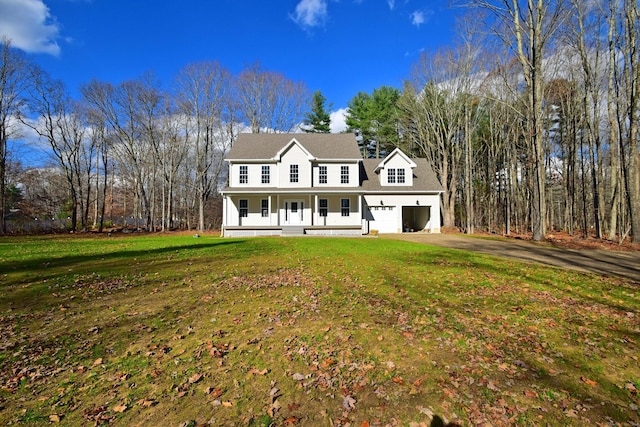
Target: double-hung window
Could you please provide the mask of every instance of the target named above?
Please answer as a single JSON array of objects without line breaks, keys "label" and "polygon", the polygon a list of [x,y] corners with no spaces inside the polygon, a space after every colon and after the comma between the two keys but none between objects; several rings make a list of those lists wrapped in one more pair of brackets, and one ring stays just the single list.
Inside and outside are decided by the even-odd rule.
[{"label": "double-hung window", "polygon": [[350,199],[346,198],[347,199],[341,199],[341,216],[349,216],[350,214]]},{"label": "double-hung window", "polygon": [[349,166],[341,166],[341,184],[348,184],[349,182]]},{"label": "double-hung window", "polygon": [[395,184],[396,182],[396,169],[392,168],[389,168],[387,174],[387,183],[390,184]]},{"label": "double-hung window", "polygon": [[319,213],[320,217],[327,217],[328,209],[328,199],[319,199]]},{"label": "double-hung window", "polygon": [[246,199],[240,199],[239,202],[239,217],[244,218],[248,217],[248,200]]},{"label": "double-hung window", "polygon": [[297,164],[293,164],[291,165],[290,166],[290,183],[298,183],[299,181],[299,168]]},{"label": "double-hung window", "polygon": [[248,182],[248,166],[244,165],[241,165],[239,169],[239,183],[242,184],[247,184]]},{"label": "double-hung window", "polygon": [[319,184],[327,184],[328,180],[327,179],[327,166],[319,166]]},{"label": "double-hung window", "polygon": [[261,183],[264,184],[269,184],[270,182],[270,166],[268,165],[264,165],[262,166]]},{"label": "double-hung window", "polygon": [[404,184],[405,182],[405,169],[401,168],[397,169],[397,183],[400,184]]},{"label": "double-hung window", "polygon": [[262,199],[261,202],[261,216],[264,217],[268,217],[268,199]]}]

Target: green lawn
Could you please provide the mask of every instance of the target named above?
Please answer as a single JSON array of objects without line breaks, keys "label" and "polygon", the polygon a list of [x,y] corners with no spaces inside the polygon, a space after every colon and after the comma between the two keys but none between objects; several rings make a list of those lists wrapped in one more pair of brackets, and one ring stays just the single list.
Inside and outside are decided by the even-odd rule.
[{"label": "green lawn", "polygon": [[640,299],[637,285],[620,280],[537,266],[470,253],[384,239],[322,238],[272,238],[230,239],[177,235],[4,237],[0,241],[0,424],[131,425],[284,425],[341,426],[428,425],[434,413],[464,425],[631,425],[638,422]]}]

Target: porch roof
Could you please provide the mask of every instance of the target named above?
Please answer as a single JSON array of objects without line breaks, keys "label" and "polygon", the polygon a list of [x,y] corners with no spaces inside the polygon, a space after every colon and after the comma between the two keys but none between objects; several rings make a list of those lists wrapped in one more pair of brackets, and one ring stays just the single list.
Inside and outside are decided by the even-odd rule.
[{"label": "porch roof", "polygon": [[289,188],[267,187],[226,187],[220,191],[221,194],[226,195],[240,194],[244,195],[248,194],[263,195],[294,194],[363,194],[362,188],[358,187],[301,187]]}]

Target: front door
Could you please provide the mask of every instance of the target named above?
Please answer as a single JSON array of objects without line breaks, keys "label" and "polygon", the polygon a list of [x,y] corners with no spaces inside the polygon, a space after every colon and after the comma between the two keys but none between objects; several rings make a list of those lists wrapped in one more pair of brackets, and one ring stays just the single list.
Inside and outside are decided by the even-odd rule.
[{"label": "front door", "polygon": [[302,224],[303,218],[303,214],[304,206],[303,201],[299,200],[290,200],[285,203],[285,223],[288,225],[298,225]]}]

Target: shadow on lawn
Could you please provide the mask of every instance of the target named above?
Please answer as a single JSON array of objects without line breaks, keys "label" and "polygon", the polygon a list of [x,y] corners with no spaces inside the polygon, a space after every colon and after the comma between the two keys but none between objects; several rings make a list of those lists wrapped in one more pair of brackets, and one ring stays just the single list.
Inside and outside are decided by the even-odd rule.
[{"label": "shadow on lawn", "polygon": [[[221,241],[146,249],[123,250],[102,254],[69,255],[58,258],[41,257],[0,266],[0,276],[4,276],[0,285],[3,291],[0,297],[0,307],[10,306],[15,309],[27,305],[47,306],[47,297],[55,290],[51,286],[59,284],[64,286],[76,276],[96,273],[102,274],[105,279],[145,273],[144,265],[153,263],[154,269],[171,267],[171,264],[193,262],[194,258],[200,256],[209,260],[227,256],[237,259],[254,255],[257,249],[252,245],[244,245],[245,240],[227,240]],[[235,248],[228,254],[223,250],[197,254],[182,254],[186,251],[226,248],[231,245]],[[174,254],[176,258],[168,258]]]},{"label": "shadow on lawn", "polygon": [[147,258],[159,255],[185,250],[200,250],[210,248],[215,248],[230,245],[235,245],[247,242],[244,240],[238,240],[236,241],[219,241],[212,243],[195,244],[176,246],[169,246],[152,249],[124,250],[112,252],[104,254],[89,254],[65,256],[57,258],[36,258],[4,265],[0,265],[0,274],[9,274],[19,272],[23,270],[31,271],[66,267],[88,263],[94,263],[93,267],[99,267],[102,262],[107,261],[120,260],[124,261],[136,258]]}]

